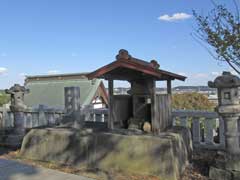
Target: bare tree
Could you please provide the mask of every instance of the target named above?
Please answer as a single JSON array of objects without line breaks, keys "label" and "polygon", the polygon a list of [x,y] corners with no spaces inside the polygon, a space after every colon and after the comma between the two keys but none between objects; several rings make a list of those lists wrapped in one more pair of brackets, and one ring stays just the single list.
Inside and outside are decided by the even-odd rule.
[{"label": "bare tree", "polygon": [[197,22],[197,28],[193,34],[193,35],[208,51],[214,58],[220,61],[224,61],[240,75],[240,21],[239,4],[239,0],[233,0],[234,5],[236,10],[234,11],[229,10],[225,5],[219,5],[212,1],[214,8],[206,15],[200,15],[195,11],[192,12]]}]

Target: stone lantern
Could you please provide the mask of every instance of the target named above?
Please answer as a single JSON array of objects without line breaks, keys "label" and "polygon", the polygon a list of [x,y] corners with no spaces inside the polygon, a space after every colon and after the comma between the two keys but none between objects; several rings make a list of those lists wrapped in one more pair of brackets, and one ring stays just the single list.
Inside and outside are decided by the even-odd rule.
[{"label": "stone lantern", "polygon": [[[240,149],[239,128],[240,106],[239,96],[239,92],[238,87],[240,87],[240,80],[237,76],[233,75],[229,72],[223,72],[223,74],[215,79],[213,82],[208,82],[208,86],[212,88],[217,88],[218,94],[218,100],[219,104],[216,109],[219,114],[222,118],[224,122],[225,134],[224,132],[225,138],[225,143],[226,145],[225,152],[221,153],[221,161],[216,160],[216,164],[220,166],[221,171],[231,175],[232,172],[240,171]],[[212,168],[210,171],[210,175],[215,176],[210,178],[214,179],[218,179],[221,177],[216,177],[217,174],[216,169]]]},{"label": "stone lantern", "polygon": [[24,94],[30,92],[23,86],[18,85],[20,84],[16,84],[10,88],[5,90],[6,93],[11,95],[11,104],[10,108],[11,110],[14,114],[14,130],[16,134],[24,135],[25,134],[24,121],[24,112],[27,108],[27,107],[24,103]]}]

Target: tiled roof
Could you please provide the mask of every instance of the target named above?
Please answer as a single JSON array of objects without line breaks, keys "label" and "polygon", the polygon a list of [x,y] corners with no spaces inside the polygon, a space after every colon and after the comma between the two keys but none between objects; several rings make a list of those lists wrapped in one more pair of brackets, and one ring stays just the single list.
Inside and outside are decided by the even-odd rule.
[{"label": "tiled roof", "polygon": [[85,78],[86,79],[71,79],[63,80],[55,78],[57,79],[53,80],[55,79],[45,80],[31,80],[30,82],[26,82],[25,86],[31,91],[29,93],[25,95],[25,101],[26,105],[34,107],[36,107],[40,104],[46,105],[50,107],[60,108],[64,108],[64,87],[76,86],[80,87],[80,95],[81,105],[86,105],[90,104],[96,93],[99,87],[102,82],[101,80],[92,80],[92,81]]}]

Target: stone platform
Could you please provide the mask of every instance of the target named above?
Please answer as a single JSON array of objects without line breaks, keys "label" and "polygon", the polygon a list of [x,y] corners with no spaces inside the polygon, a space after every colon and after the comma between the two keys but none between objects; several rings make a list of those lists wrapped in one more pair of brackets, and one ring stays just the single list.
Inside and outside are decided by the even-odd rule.
[{"label": "stone platform", "polygon": [[209,174],[209,178],[213,180],[240,180],[240,171],[233,171],[220,168],[215,167],[211,166],[213,167],[210,167]]},{"label": "stone platform", "polygon": [[0,130],[0,146],[3,146],[15,148],[20,148],[21,146],[22,141],[24,137],[24,134],[20,134],[15,132],[14,128],[10,128],[8,129]]},{"label": "stone platform", "polygon": [[148,175],[155,175],[161,177],[162,179],[177,180],[184,170],[187,165],[192,153],[192,148],[191,135],[188,129],[181,127],[175,127],[167,132],[163,133],[158,136],[130,133],[127,131],[123,130],[108,132],[97,132],[91,129],[82,129],[78,130],[74,129],[55,128],[41,129],[33,129],[24,138],[21,150],[21,154],[23,157],[35,160],[48,161],[60,164],[68,164],[77,167],[81,167],[98,168],[105,171],[118,171]]},{"label": "stone platform", "polygon": [[225,152],[221,151],[219,153],[218,151],[218,156],[219,157],[215,158],[215,163],[211,168],[210,166],[209,175],[210,179],[215,180],[240,180],[240,156],[239,154],[233,155],[226,154]]}]

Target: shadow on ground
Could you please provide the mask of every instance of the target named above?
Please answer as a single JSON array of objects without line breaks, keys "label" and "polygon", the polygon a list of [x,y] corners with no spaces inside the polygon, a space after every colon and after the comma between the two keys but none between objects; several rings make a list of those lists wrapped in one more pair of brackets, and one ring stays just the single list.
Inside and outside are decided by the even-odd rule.
[{"label": "shadow on ground", "polygon": [[31,176],[36,174],[38,173],[37,169],[31,166],[27,165],[24,164],[16,161],[0,158],[0,179],[3,180],[28,180],[32,179]]},{"label": "shadow on ground", "polygon": [[16,150],[16,149],[4,147],[0,145],[0,156],[2,156],[9,153],[10,152],[14,150]]}]

